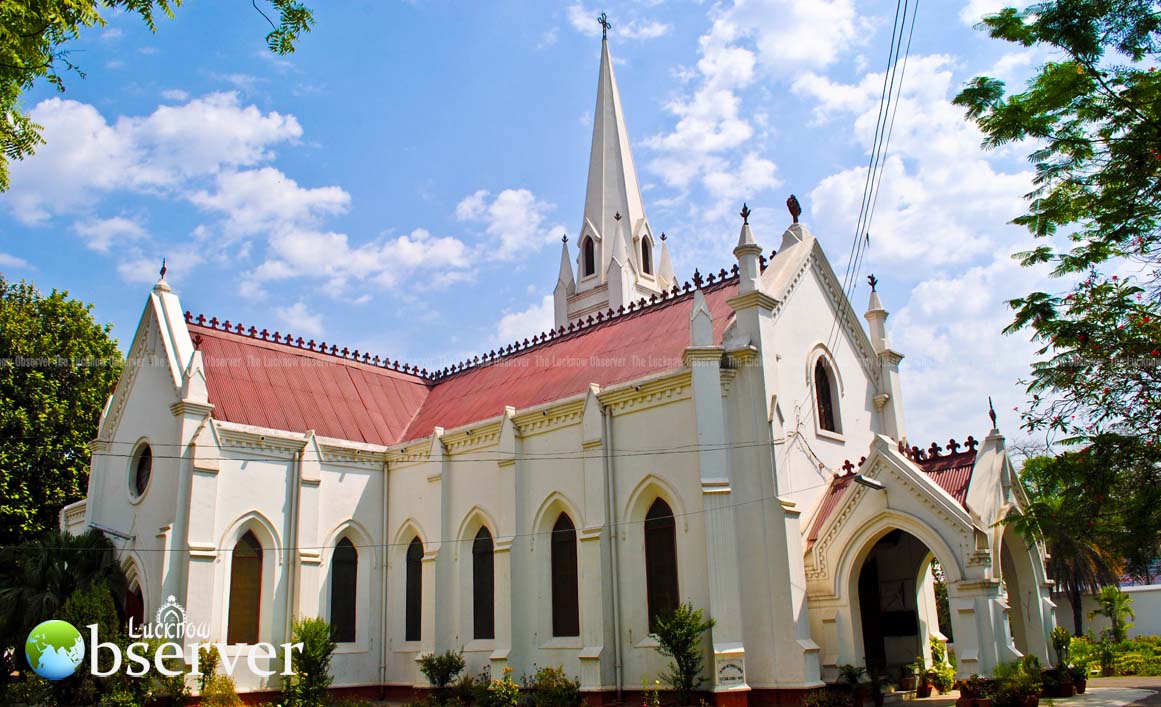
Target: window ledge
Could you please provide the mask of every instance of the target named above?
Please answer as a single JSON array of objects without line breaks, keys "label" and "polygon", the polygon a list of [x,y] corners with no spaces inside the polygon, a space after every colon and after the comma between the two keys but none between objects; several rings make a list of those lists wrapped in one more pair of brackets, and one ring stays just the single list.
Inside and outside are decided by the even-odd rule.
[{"label": "window ledge", "polygon": [[821,439],[823,439],[838,442],[845,442],[845,437],[840,433],[833,432],[820,428],[816,428],[816,435]]},{"label": "window ledge", "polygon": [[648,634],[633,646],[636,648],[657,648],[659,644],[652,634]]},{"label": "window ledge", "polygon": [[418,653],[423,650],[421,641],[404,641],[400,646],[394,649],[394,652],[399,653]]},{"label": "window ledge", "polygon": [[363,642],[356,642],[352,643],[338,643],[334,651],[335,655],[344,654],[354,654],[367,653],[369,650],[369,646]]},{"label": "window ledge", "polygon": [[463,652],[490,652],[495,650],[495,639],[473,639],[466,644],[463,648]]}]

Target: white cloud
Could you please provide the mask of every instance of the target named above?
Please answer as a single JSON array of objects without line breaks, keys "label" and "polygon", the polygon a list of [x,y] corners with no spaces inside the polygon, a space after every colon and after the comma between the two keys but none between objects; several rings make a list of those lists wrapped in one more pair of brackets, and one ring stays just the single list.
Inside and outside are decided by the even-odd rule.
[{"label": "white cloud", "polygon": [[144,229],[134,220],[120,216],[104,219],[90,219],[74,223],[74,230],[85,239],[87,247],[101,253],[107,253],[114,244],[125,246],[133,242],[143,240],[147,235]]},{"label": "white cloud", "polygon": [[550,48],[556,44],[558,40],[558,36],[559,32],[557,27],[551,27],[542,34],[535,48],[539,50]]},{"label": "white cloud", "polygon": [[93,106],[53,97],[38,104],[31,110],[31,118],[42,126],[46,144],[39,147],[35,155],[12,165],[12,187],[0,203],[25,223],[43,222],[54,214],[83,212],[105,193],[117,191],[179,194],[191,179],[212,176],[226,169],[250,166],[270,159],[272,146],[297,139],[303,131],[295,118],[274,112],[264,114],[255,106],[242,106],[236,93],[217,93],[195,99],[179,106],[163,105],[146,117],[122,117],[110,124]]},{"label": "white cloud", "polygon": [[506,345],[514,341],[521,340],[546,331],[553,327],[554,319],[554,303],[552,295],[545,295],[540,301],[521,311],[505,313],[498,322],[496,329],[496,333],[491,345]]},{"label": "white cloud", "polygon": [[321,315],[310,310],[304,302],[300,301],[290,306],[276,307],[275,313],[279,320],[291,328],[294,335],[304,335],[312,337],[320,337],[324,332],[323,321]]},{"label": "white cloud", "polygon": [[200,190],[189,195],[190,201],[204,209],[223,214],[225,231],[232,235],[249,235],[269,232],[287,224],[303,225],[317,223],[323,216],[344,213],[350,206],[350,195],[340,187],[302,188],[294,180],[271,166],[258,169],[238,171],[227,171],[217,175],[213,191]]},{"label": "white cloud", "polygon": [[464,277],[464,272],[471,266],[467,245],[454,237],[436,237],[424,229],[416,229],[409,234],[353,246],[346,234],[316,230],[300,227],[287,227],[271,237],[266,260],[251,274],[255,284],[297,278],[321,279],[327,281],[330,290],[336,294],[343,292],[352,281],[369,281],[385,288],[396,285],[407,276],[427,277],[427,286],[440,286]]},{"label": "white cloud", "polygon": [[31,263],[21,258],[6,253],[0,252],[0,267],[16,268],[21,269],[32,269]]},{"label": "white cloud", "polygon": [[489,238],[480,248],[481,254],[488,259],[504,261],[518,259],[527,253],[537,251],[546,244],[560,238],[565,233],[562,225],[546,225],[548,214],[555,206],[538,199],[528,189],[505,189],[489,202],[490,193],[485,190],[477,191],[462,200],[456,207],[456,218],[461,221],[482,223]]},{"label": "white cloud", "polygon": [[163,98],[170,101],[181,102],[187,101],[190,97],[187,91],[179,89],[168,89],[161,92],[162,99]]},{"label": "white cloud", "polygon": [[[672,28],[669,24],[653,19],[638,17],[631,17],[624,19],[614,17],[609,19],[612,26],[610,31],[616,33],[616,36],[628,39],[654,39],[669,33]],[[575,30],[589,36],[596,36],[601,34],[601,28],[597,20],[599,12],[580,3],[574,3],[568,7],[567,12],[569,22]]]},{"label": "white cloud", "polygon": [[959,16],[961,21],[969,26],[973,26],[981,21],[984,16],[996,13],[1008,6],[1019,5],[1011,0],[969,0],[960,12]]}]

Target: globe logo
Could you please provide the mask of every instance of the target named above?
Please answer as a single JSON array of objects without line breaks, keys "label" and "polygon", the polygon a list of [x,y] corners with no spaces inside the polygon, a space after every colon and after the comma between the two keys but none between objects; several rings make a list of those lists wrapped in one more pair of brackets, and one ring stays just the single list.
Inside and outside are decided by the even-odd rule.
[{"label": "globe logo", "polygon": [[31,668],[40,676],[49,680],[60,680],[71,676],[81,664],[85,655],[85,646],[79,631],[69,623],[59,620],[48,620],[37,625],[29,634],[25,647],[27,660]]}]

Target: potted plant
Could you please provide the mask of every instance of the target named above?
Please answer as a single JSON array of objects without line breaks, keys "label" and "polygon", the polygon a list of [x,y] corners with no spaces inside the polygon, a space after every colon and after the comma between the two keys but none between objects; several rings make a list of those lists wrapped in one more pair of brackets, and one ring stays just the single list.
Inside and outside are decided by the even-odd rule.
[{"label": "potted plant", "polygon": [[1076,694],[1084,694],[1087,686],[1088,668],[1087,663],[1069,664],[1067,670],[1069,671]]},{"label": "potted plant", "polygon": [[900,689],[904,691],[912,691],[916,689],[917,685],[917,678],[913,663],[902,666],[900,680]]},{"label": "potted plant", "polygon": [[870,676],[870,693],[875,707],[883,707],[884,701],[883,679],[881,675],[876,674]]},{"label": "potted plant", "polygon": [[1025,656],[1024,660],[1000,664],[995,670],[996,680],[994,700],[995,707],[1038,707],[1042,682],[1039,663],[1034,656]]},{"label": "potted plant", "polygon": [[1057,666],[1062,667],[1067,665],[1069,661],[1069,657],[1068,653],[1072,638],[1071,634],[1065,627],[1057,625],[1051,633],[1051,641],[1057,657]]},{"label": "potted plant", "polygon": [[916,698],[925,698],[930,696],[932,684],[931,673],[928,669],[923,657],[919,656],[911,665],[916,679]]},{"label": "potted plant", "polygon": [[972,674],[969,678],[955,682],[954,687],[959,689],[961,697],[957,701],[957,707],[992,707],[993,699],[996,689],[996,684],[993,679],[979,676],[978,674]]},{"label": "potted plant", "polygon": [[866,697],[866,687],[863,683],[863,679],[866,674],[865,668],[849,664],[845,664],[838,667],[840,682],[846,686],[850,691],[852,695],[855,707],[862,707]]}]

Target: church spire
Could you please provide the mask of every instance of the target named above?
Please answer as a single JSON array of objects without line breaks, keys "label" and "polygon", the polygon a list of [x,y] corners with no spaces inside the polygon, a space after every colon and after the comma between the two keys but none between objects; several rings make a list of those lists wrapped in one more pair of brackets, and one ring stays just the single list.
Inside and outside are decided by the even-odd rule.
[{"label": "church spire", "polygon": [[564,286],[558,286],[555,323],[558,328],[597,313],[624,307],[643,298],[661,294],[672,285],[672,268],[666,248],[660,248],[662,262],[658,262],[658,246],[646,217],[610,52],[607,34],[610,27],[607,17],[602,14],[598,19],[602,27],[601,54],[583,220],[579,234],[575,287],[573,293],[564,293]]},{"label": "church spire", "polygon": [[[582,234],[595,235],[598,240],[611,244],[618,226],[614,215],[621,214],[628,245],[637,244],[648,228],[618,88],[615,78],[607,37],[603,37],[592,138]],[[607,266],[610,252],[607,248],[603,265]]]}]

